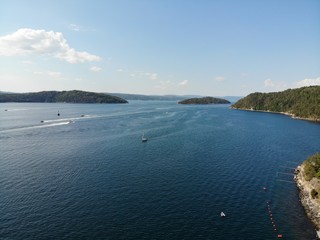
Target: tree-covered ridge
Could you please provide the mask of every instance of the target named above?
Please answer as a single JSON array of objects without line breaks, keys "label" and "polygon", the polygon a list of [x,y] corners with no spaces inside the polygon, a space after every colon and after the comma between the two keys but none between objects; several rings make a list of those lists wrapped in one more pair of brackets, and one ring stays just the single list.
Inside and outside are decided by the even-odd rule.
[{"label": "tree-covered ridge", "polygon": [[32,93],[10,94],[0,94],[0,102],[45,102],[52,103],[56,102],[77,103],[127,103],[127,101],[121,98],[101,93],[88,92],[84,91],[75,90],[71,91],[61,91],[63,92],[55,91],[45,91]]},{"label": "tree-covered ridge", "polygon": [[304,87],[296,89],[289,89],[281,92],[265,93],[253,93],[241,99],[231,106],[234,108],[266,111],[278,112],[291,114],[296,117],[305,118],[312,120],[320,120],[320,86],[313,86],[309,87]]},{"label": "tree-covered ridge", "polygon": [[192,98],[180,101],[179,104],[226,104],[230,103],[229,101],[224,99],[211,97],[204,97],[202,98]]}]

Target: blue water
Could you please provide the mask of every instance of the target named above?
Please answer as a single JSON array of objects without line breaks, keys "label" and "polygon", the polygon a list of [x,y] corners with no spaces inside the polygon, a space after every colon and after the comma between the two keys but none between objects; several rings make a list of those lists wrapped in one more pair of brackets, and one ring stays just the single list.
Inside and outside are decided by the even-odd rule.
[{"label": "blue water", "polygon": [[[277,234],[282,234],[285,239],[309,240],[315,238],[315,231],[300,204],[296,186],[292,181],[292,169],[309,156],[320,150],[320,124],[292,119],[284,115],[233,110],[226,106],[191,106],[179,105],[173,102],[145,102],[133,101],[126,105],[82,104],[32,104],[10,103],[0,105],[0,239],[188,239],[204,239],[225,240],[236,239],[277,239]],[[272,224],[266,202],[270,200],[275,228]],[[150,139],[145,143],[141,142],[142,131]],[[220,211],[225,211],[226,218],[220,218]]]}]

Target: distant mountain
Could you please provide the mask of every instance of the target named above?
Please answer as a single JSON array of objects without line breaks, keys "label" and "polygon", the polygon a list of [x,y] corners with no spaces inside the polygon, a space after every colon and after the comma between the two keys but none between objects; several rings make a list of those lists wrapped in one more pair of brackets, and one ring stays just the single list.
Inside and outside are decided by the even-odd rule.
[{"label": "distant mountain", "polygon": [[135,94],[117,93],[106,93],[108,94],[122,98],[128,100],[151,100],[176,101],[182,100],[186,98],[194,97],[198,97],[200,96],[194,95],[182,95],[184,96],[178,95],[149,95]]},{"label": "distant mountain", "polygon": [[294,117],[302,118],[316,121],[320,121],[320,86],[311,86],[309,87],[304,87],[296,89],[289,89],[281,92],[263,93],[253,93],[241,99],[231,106],[236,109],[241,109],[259,111],[266,111],[282,113],[290,115]]},{"label": "distant mountain", "polygon": [[11,92],[8,92],[0,91],[0,95],[3,94],[9,94]]},{"label": "distant mountain", "polygon": [[50,103],[55,102],[78,103],[128,103],[127,101],[121,98],[101,93],[88,92],[76,90],[71,91],[46,91],[30,93],[18,93],[0,94],[0,102],[46,102]]},{"label": "distant mountain", "polygon": [[178,102],[180,104],[226,104],[230,103],[229,101],[224,99],[212,97],[205,97],[201,98],[192,98],[188,99]]},{"label": "distant mountain", "polygon": [[242,98],[244,97],[242,96],[223,96],[218,98],[222,98],[227,100],[231,102],[231,103],[235,103],[236,102]]}]

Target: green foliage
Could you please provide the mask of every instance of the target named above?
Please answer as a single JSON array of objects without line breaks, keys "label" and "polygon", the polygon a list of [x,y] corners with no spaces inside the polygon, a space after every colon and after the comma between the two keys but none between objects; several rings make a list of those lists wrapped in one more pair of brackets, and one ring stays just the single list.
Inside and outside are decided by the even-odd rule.
[{"label": "green foliage", "polygon": [[233,107],[241,109],[264,110],[262,111],[284,112],[292,114],[298,117],[313,119],[320,119],[320,86],[312,86],[310,87],[304,87],[296,89],[289,89],[285,91],[280,92],[268,93],[253,93],[244,98],[241,99],[231,106]]},{"label": "green foliage", "polygon": [[15,94],[0,94],[0,102],[55,102],[78,103],[127,103],[127,101],[121,98],[105,94],[99,93],[89,92],[74,90],[72,91],[64,91],[60,92],[56,91],[46,91],[33,93]]},{"label": "green foliage", "polygon": [[205,97],[201,98],[192,98],[188,99],[178,102],[180,104],[226,104],[230,103],[229,101],[224,99],[211,97]]},{"label": "green foliage", "polygon": [[314,189],[311,190],[311,195],[312,199],[318,198],[319,197],[319,193]]},{"label": "green foliage", "polygon": [[320,178],[320,153],[316,153],[308,158],[304,163],[304,167],[305,179],[308,181],[315,177],[316,178]]}]

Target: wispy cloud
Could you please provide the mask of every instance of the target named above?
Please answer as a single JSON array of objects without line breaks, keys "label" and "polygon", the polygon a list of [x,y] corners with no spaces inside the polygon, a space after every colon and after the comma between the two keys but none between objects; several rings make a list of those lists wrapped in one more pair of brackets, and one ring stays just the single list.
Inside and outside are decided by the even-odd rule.
[{"label": "wispy cloud", "polygon": [[62,79],[62,73],[57,71],[47,71],[43,72],[39,71],[36,71],[32,73],[35,75],[41,75],[48,76],[55,79]]},{"label": "wispy cloud", "polygon": [[295,85],[296,87],[311,86],[320,85],[320,77],[316,78],[309,78],[309,79],[307,78],[297,82]]},{"label": "wispy cloud", "polygon": [[25,56],[34,54],[37,55],[45,55],[60,59],[70,63],[89,62],[96,61],[100,61],[101,57],[89,53],[84,51],[77,51],[69,46],[66,40],[61,32],[48,31],[25,28],[20,29],[13,33],[5,36],[0,37],[0,56]]},{"label": "wispy cloud", "polygon": [[173,83],[169,80],[165,81],[159,81],[159,82],[155,87],[156,89],[163,90],[167,90],[172,84]]},{"label": "wispy cloud", "polygon": [[157,73],[153,73],[149,75],[149,79],[153,80],[157,80],[158,76],[158,74]]},{"label": "wispy cloud", "polygon": [[184,86],[188,84],[188,80],[184,80],[178,83],[179,86]]},{"label": "wispy cloud", "polygon": [[70,24],[69,23],[68,28],[73,31],[77,31],[77,32],[81,30],[81,27],[75,24]]},{"label": "wispy cloud", "polygon": [[130,74],[130,77],[145,78],[147,78],[151,80],[156,80],[158,79],[158,75],[157,73],[153,73],[141,71],[137,71],[135,72]]},{"label": "wispy cloud", "polygon": [[94,72],[98,72],[102,70],[102,68],[95,66],[91,67],[90,70]]},{"label": "wispy cloud", "polygon": [[284,82],[278,81],[274,81],[269,78],[264,81],[264,85],[266,88],[270,88],[274,90],[281,91],[279,90],[283,90],[287,88],[287,84]]},{"label": "wispy cloud", "polygon": [[239,75],[243,78],[250,76],[249,75],[249,73],[244,72]]},{"label": "wispy cloud", "polygon": [[121,69],[117,69],[117,72],[123,72],[124,70],[120,68]]},{"label": "wispy cloud", "polygon": [[217,76],[216,78],[215,76],[215,80],[220,82],[225,80],[225,77],[221,76]]},{"label": "wispy cloud", "polygon": [[267,87],[275,87],[275,83],[269,78],[264,81],[264,86]]}]

